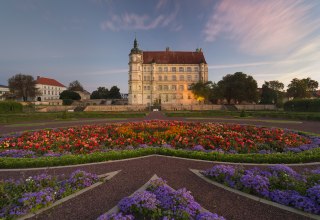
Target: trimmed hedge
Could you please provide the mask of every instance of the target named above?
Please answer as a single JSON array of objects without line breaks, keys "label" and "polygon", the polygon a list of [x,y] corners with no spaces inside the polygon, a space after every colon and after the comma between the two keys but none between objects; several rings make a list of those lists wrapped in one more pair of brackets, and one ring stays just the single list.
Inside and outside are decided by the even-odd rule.
[{"label": "trimmed hedge", "polygon": [[290,111],[307,112],[319,112],[320,110],[320,99],[301,99],[299,100],[293,100],[289,101],[284,104],[284,110],[286,111]]},{"label": "trimmed hedge", "polygon": [[97,152],[92,154],[82,155],[67,155],[60,157],[27,158],[0,158],[0,168],[20,168],[43,167],[48,167],[70,165],[90,163],[124,159],[156,154],[161,155],[203,160],[212,161],[232,162],[241,163],[266,163],[270,164],[287,163],[297,163],[320,162],[320,148],[315,149],[298,153],[291,153],[293,152],[285,153],[263,154],[223,154],[215,152],[213,153],[208,153],[195,151],[191,151],[162,148],[147,148],[143,149],[117,151],[103,152]]},{"label": "trimmed hedge", "polygon": [[20,103],[12,101],[1,101],[0,104],[0,113],[21,113],[23,110],[23,105]]}]

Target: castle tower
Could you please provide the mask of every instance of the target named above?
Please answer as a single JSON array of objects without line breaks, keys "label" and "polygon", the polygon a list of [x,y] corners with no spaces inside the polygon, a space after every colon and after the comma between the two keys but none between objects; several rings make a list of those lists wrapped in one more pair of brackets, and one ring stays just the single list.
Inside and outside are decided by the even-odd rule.
[{"label": "castle tower", "polygon": [[145,104],[143,103],[142,72],[142,62],[143,64],[142,56],[143,52],[139,49],[138,44],[136,38],[134,41],[134,45],[129,55],[129,64],[128,62],[129,68],[129,80],[128,85],[129,83],[128,100],[129,104]]}]

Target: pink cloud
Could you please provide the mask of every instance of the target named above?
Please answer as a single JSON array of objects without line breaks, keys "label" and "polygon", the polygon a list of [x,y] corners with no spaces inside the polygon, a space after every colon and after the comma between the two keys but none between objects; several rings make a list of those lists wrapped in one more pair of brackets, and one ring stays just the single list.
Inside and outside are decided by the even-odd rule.
[{"label": "pink cloud", "polygon": [[146,14],[141,15],[133,13],[124,13],[120,15],[114,15],[109,19],[101,23],[101,29],[104,30],[118,31],[123,30],[149,30],[154,29],[160,27],[164,28],[165,27],[171,27],[171,29],[175,31],[180,30],[182,26],[177,24],[175,20],[179,11],[179,7],[177,6],[174,11],[168,14],[158,14],[154,16],[150,16]]},{"label": "pink cloud", "polygon": [[236,42],[241,50],[253,54],[264,54],[285,52],[294,47],[301,40],[311,34],[320,27],[319,21],[311,21],[308,15],[312,9],[312,5],[306,4],[300,0],[270,0],[266,1],[256,0],[243,0],[239,1],[231,0],[222,0],[214,9],[212,14],[205,26],[203,33],[207,42],[215,41],[219,37],[226,37]]}]

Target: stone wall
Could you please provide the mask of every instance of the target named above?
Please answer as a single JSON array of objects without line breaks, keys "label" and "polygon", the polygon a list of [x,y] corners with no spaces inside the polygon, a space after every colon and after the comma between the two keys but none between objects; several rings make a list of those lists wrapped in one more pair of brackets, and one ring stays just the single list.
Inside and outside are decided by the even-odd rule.
[{"label": "stone wall", "polygon": [[39,112],[59,112],[68,111],[72,111],[77,107],[75,106],[50,106],[44,107],[40,106],[38,107],[37,107],[36,111]]},{"label": "stone wall", "polygon": [[224,110],[223,105],[196,105],[198,104],[193,105],[189,105],[173,104],[162,104],[161,106],[161,110],[175,111],[176,110]]},{"label": "stone wall", "polygon": [[235,105],[235,107],[239,110],[277,110],[276,106],[274,105],[256,105],[250,104],[252,105],[248,104],[250,105]]},{"label": "stone wall", "polygon": [[147,107],[146,105],[97,105],[93,106],[88,106],[83,110],[86,111],[144,111],[148,108]]}]

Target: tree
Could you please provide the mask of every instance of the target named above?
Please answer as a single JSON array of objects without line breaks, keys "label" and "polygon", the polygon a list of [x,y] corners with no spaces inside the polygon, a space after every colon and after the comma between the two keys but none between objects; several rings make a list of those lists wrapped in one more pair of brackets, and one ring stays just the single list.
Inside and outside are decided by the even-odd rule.
[{"label": "tree", "polygon": [[120,89],[116,86],[112,86],[110,90],[109,89],[108,98],[111,99],[121,99]]},{"label": "tree", "polygon": [[241,72],[235,72],[237,73],[225,75],[222,80],[218,82],[218,86],[220,91],[221,91],[221,97],[226,99],[228,103],[229,104],[230,104],[232,99],[235,103],[240,103],[244,101],[251,102],[256,102],[257,100],[258,95],[257,90],[257,84],[256,80],[254,80],[252,76],[247,75]]},{"label": "tree", "polygon": [[84,90],[83,85],[82,87],[81,83],[77,80],[74,81],[69,84],[68,90],[75,91],[79,91],[83,92]]},{"label": "tree", "polygon": [[36,82],[32,76],[30,75],[25,75],[20,73],[8,79],[8,83],[10,91],[14,94],[16,98],[22,98],[24,102],[28,100],[28,98],[34,98],[38,93],[38,91],[36,87],[35,88]]},{"label": "tree", "polygon": [[211,81],[205,82],[200,81],[191,85],[191,89],[196,99],[200,102],[204,102],[209,101],[210,96],[212,92],[212,83]]},{"label": "tree", "polygon": [[301,79],[294,78],[288,86],[287,93],[288,97],[299,98],[310,98],[315,92],[318,87],[318,82],[308,77],[300,80]]},{"label": "tree", "polygon": [[72,100],[80,100],[81,98],[79,94],[73,91],[69,90],[64,90],[60,95],[60,97],[59,98],[63,100],[69,99]]},{"label": "tree", "polygon": [[98,87],[97,90],[93,91],[91,94],[90,98],[93,99],[107,99],[109,94],[109,90],[107,88],[103,87]]},{"label": "tree", "polygon": [[262,91],[260,104],[274,104],[278,105],[282,104],[283,93],[282,91],[284,87],[284,84],[278,81],[265,81],[265,82],[262,86]]}]

